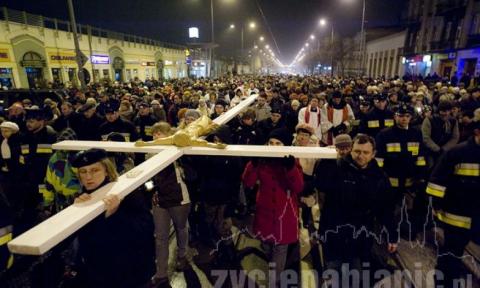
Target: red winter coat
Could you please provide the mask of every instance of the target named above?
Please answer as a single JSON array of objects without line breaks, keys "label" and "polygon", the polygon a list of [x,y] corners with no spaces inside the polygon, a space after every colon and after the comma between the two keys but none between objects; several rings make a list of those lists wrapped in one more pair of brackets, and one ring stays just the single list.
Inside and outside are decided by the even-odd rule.
[{"label": "red winter coat", "polygon": [[246,187],[253,187],[259,179],[259,187],[256,202],[256,212],[254,222],[254,232],[262,241],[273,242],[276,244],[288,244],[298,241],[298,227],[299,223],[298,206],[298,195],[303,189],[303,180],[302,169],[297,159],[296,164],[290,171],[286,171],[285,167],[277,160],[272,160],[260,161],[257,167],[254,167],[251,162],[248,163],[243,174],[243,181]]}]

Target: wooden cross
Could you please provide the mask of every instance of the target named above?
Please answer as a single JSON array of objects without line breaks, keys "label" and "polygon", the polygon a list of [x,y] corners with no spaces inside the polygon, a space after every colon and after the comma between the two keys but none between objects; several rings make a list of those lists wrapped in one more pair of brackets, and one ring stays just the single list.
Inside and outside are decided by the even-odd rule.
[{"label": "wooden cross", "polygon": [[[105,206],[102,200],[107,194],[116,195],[121,199],[149,180],[158,173],[183,155],[241,156],[252,157],[281,157],[292,155],[298,158],[322,158],[335,159],[337,154],[334,148],[286,146],[233,145],[229,145],[224,149],[219,149],[207,147],[193,147],[155,146],[135,147],[135,143],[92,141],[63,141],[53,145],[53,149],[76,151],[94,148],[102,148],[110,152],[149,153],[157,154],[120,176],[117,181],[103,186],[92,193],[92,199],[86,202],[78,204],[73,204],[17,237],[8,243],[9,250],[13,253],[31,255],[42,255],[105,211]],[[258,95],[252,95],[225,113],[212,121],[219,125],[225,124],[254,102]]]}]

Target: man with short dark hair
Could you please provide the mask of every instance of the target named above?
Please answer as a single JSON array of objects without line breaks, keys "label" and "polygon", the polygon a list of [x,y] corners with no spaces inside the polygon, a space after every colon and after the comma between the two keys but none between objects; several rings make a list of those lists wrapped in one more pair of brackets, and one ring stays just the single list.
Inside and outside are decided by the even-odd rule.
[{"label": "man with short dark hair", "polygon": [[99,127],[104,121],[104,119],[96,113],[96,108],[95,104],[91,103],[87,103],[83,105],[78,111],[79,115],[78,126],[74,131],[76,132],[78,140],[84,140],[97,141],[101,139],[99,132]]},{"label": "man with short dark hair", "polygon": [[134,118],[133,122],[136,127],[138,134],[139,132],[140,138],[144,141],[149,141],[153,140],[151,129],[152,127],[158,120],[152,115],[150,106],[147,102],[143,102],[138,105],[138,115]]},{"label": "man with short dark hair", "polygon": [[22,219],[21,221],[25,226],[21,228],[29,228],[35,223],[37,214],[37,207],[42,199],[41,195],[45,192],[44,178],[48,163],[52,153],[52,149],[51,145],[57,141],[57,135],[54,129],[46,124],[46,115],[45,110],[38,109],[28,109],[26,115],[26,122],[27,130],[21,142],[21,155],[19,160],[23,167],[25,172],[24,179],[24,187],[20,187],[19,191],[22,195],[23,204]]},{"label": "man with short dark hair", "polygon": [[266,144],[265,143],[268,139],[264,137],[266,137],[274,130],[278,128],[281,128],[285,126],[282,117],[282,111],[279,109],[272,109],[270,118],[268,118],[258,122],[258,128],[260,131],[263,138],[262,140],[262,144]]},{"label": "man with short dark hair", "polygon": [[378,94],[374,96],[374,107],[365,117],[360,123],[359,132],[375,137],[381,130],[385,128],[394,126],[393,114],[394,113],[387,108],[387,94]]},{"label": "man with short dark hair", "polygon": [[433,167],[433,166],[440,155],[445,151],[457,144],[460,136],[459,131],[458,122],[455,118],[451,117],[452,107],[452,103],[449,101],[441,101],[438,106],[438,113],[435,113],[433,117],[426,117],[422,124],[423,141],[427,149],[428,155],[430,156],[428,161],[429,167]]},{"label": "man with short dark hair", "polygon": [[99,131],[102,140],[107,140],[109,134],[113,132],[121,133],[127,142],[135,141],[139,138],[135,127],[132,122],[125,120],[121,118],[118,111],[119,107],[116,103],[111,103],[106,106],[105,110],[106,116],[106,121],[100,126]]},{"label": "man with short dark hair", "polygon": [[[373,233],[377,235],[378,239],[383,238],[382,233],[375,230],[374,222],[378,222],[388,233],[387,239],[382,239],[388,243],[388,250],[391,254],[396,251],[398,238],[393,222],[393,199],[387,177],[373,160],[375,156],[375,142],[373,138],[363,134],[355,137],[350,155],[339,159],[335,168],[328,176],[328,181],[322,181],[318,188],[319,191],[325,193],[325,199],[320,220],[319,237],[324,246],[323,250],[328,269],[333,269],[340,273],[346,269],[362,271],[361,263],[370,262],[373,237],[367,234]],[[351,283],[350,287],[358,287],[359,283]],[[365,229],[368,233],[359,233]],[[328,279],[328,281],[335,281],[335,279]]]},{"label": "man with short dark hair", "polygon": [[61,116],[54,120],[54,122],[52,126],[56,131],[60,133],[63,129],[70,128],[74,130],[78,128],[78,124],[76,123],[78,120],[78,115],[74,110],[73,104],[69,102],[63,102],[61,105]]}]

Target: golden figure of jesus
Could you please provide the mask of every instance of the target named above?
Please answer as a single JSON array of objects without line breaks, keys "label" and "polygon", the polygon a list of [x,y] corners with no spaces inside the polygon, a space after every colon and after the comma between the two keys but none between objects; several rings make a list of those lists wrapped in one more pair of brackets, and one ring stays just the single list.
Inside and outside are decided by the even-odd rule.
[{"label": "golden figure of jesus", "polygon": [[139,146],[172,145],[179,147],[195,146],[208,147],[223,149],[228,145],[220,143],[211,143],[204,140],[199,137],[206,136],[219,126],[217,124],[213,123],[211,119],[204,115],[202,117],[191,123],[186,127],[176,132],[172,135],[167,137],[161,138],[146,142],[141,140],[136,142],[134,146]]}]

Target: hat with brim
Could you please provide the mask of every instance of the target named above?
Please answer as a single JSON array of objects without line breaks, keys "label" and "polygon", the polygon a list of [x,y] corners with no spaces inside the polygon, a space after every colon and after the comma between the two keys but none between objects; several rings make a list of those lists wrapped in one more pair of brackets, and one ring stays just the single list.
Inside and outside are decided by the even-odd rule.
[{"label": "hat with brim", "polygon": [[98,162],[106,158],[107,158],[107,154],[106,150],[97,148],[91,148],[91,149],[77,153],[73,161],[72,162],[72,166],[76,168],[78,168],[90,165]]},{"label": "hat with brim", "polygon": [[11,130],[15,133],[19,131],[19,127],[16,123],[8,121],[5,121],[0,124],[0,128],[6,128]]},{"label": "hat with brim", "polygon": [[412,106],[407,104],[403,104],[399,106],[396,112],[397,115],[403,115],[408,114],[412,115],[414,114],[414,110]]}]

